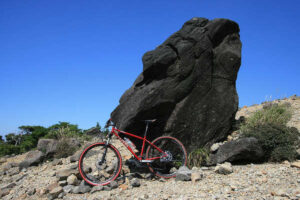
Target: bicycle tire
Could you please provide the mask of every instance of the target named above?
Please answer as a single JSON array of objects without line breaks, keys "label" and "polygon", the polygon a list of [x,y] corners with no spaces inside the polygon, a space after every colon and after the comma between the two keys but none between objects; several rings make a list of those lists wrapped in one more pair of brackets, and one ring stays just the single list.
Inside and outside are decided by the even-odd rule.
[{"label": "bicycle tire", "polygon": [[[121,171],[122,167],[122,159],[120,154],[118,150],[114,146],[110,144],[106,145],[106,143],[94,143],[89,146],[82,151],[78,164],[78,168],[81,176],[87,183],[91,185],[96,186],[102,185],[103,186],[108,184],[116,179],[119,175]],[[105,163],[99,164],[101,160],[104,153],[99,150],[104,150],[107,148],[105,155]],[[111,170],[108,172],[109,166]]]},{"label": "bicycle tire", "polygon": [[[156,176],[167,179],[169,178],[176,177],[176,171],[170,172],[170,170],[174,167],[175,167],[177,171],[181,166],[186,166],[187,164],[187,153],[185,148],[183,144],[177,139],[173,137],[169,136],[163,136],[155,139],[152,143],[153,144],[161,149],[165,152],[166,152],[173,157],[170,161],[168,161],[160,159],[155,159],[152,163],[148,163],[149,168],[151,172],[153,172]],[[153,157],[157,157],[161,156],[161,153],[155,148],[151,145],[149,145],[146,152],[146,159],[150,159]],[[164,167],[162,166],[166,167],[163,169],[159,169],[159,167]],[[180,152],[179,153],[178,156],[176,151]]]}]

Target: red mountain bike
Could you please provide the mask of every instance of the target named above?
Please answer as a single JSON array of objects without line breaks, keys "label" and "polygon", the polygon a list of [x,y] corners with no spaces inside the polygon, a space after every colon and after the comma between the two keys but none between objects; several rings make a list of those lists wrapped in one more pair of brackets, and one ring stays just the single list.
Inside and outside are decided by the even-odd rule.
[{"label": "red mountain bike", "polygon": [[[79,170],[82,177],[86,182],[94,186],[101,185],[106,185],[117,178],[121,172],[122,164],[122,159],[118,150],[110,142],[113,135],[115,135],[128,149],[133,154],[135,162],[136,162],[147,167],[156,175],[160,177],[167,178],[176,177],[176,170],[180,167],[186,165],[187,161],[187,154],[184,146],[179,140],[173,137],[167,136],[158,137],[154,141],[150,142],[146,138],[149,124],[154,122],[157,120],[145,120],[146,126],[144,137],[139,136],[119,130],[116,128],[114,123],[109,119],[106,124],[105,128],[112,126],[112,131],[108,134],[106,142],[95,143],[87,147],[82,153],[79,160]],[[122,134],[142,140],[142,146],[140,155],[137,155],[134,151],[134,145],[126,138],[124,141],[119,134]],[[148,147],[144,156],[144,150],[147,142]]]}]

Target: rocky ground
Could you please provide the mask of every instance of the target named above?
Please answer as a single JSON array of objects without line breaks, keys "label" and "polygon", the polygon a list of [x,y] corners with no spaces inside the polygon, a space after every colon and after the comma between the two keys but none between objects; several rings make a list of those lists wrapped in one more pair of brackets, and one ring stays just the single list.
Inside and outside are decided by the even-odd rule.
[{"label": "rocky ground", "polygon": [[[181,172],[179,178],[166,180],[152,177],[147,173],[143,174],[139,173],[130,173],[128,168],[124,166],[125,178],[107,187],[96,187],[92,188],[80,180],[80,175],[78,174],[76,158],[67,158],[46,162],[37,166],[30,167],[26,169],[19,170],[18,163],[24,160],[26,154],[13,157],[0,159],[0,199],[68,199],[66,200],[87,199],[95,200],[102,199],[300,199],[300,160],[292,163],[286,161],[279,164],[272,163],[258,164],[237,165],[231,166],[230,162],[219,166],[196,168],[191,170],[185,169]],[[285,100],[275,100],[281,103],[290,102],[293,112],[293,116],[289,124],[300,129],[300,99],[291,97]],[[263,105],[255,105],[250,107],[244,107],[237,113],[237,117],[242,116],[246,117],[257,109],[261,109]],[[125,161],[129,156],[128,151],[115,141],[112,142],[118,147]]]}]

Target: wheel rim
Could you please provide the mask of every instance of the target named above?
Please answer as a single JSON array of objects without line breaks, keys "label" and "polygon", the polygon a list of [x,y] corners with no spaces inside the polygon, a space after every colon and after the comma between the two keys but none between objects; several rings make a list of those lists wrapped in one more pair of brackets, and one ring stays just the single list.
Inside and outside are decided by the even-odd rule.
[{"label": "wheel rim", "polygon": [[[107,185],[112,181],[116,179],[120,172],[121,168],[121,158],[119,152],[111,145],[106,147],[104,143],[97,143],[99,144],[94,144],[85,149],[80,158],[79,165],[80,173],[85,181],[90,184],[95,186],[98,185]],[[102,158],[106,148],[107,148],[105,158],[102,163]]]},{"label": "wheel rim", "polygon": [[[162,137],[157,139],[152,143],[164,151],[167,155],[165,158],[161,159],[154,160],[150,165],[149,163],[150,170],[160,177],[167,178],[175,177],[176,176],[176,172],[179,168],[180,167],[186,165],[187,156],[186,153],[184,146],[176,139],[171,137]],[[147,158],[156,157],[158,157],[162,155],[157,149],[151,146],[150,146],[147,151]]]}]

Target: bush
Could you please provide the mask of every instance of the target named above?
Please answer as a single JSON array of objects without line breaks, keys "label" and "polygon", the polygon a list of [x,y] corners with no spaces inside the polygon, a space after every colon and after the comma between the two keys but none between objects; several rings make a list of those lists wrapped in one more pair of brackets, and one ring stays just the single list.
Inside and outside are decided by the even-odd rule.
[{"label": "bush", "polygon": [[207,149],[203,148],[198,148],[200,149],[197,149],[191,152],[188,157],[188,166],[192,167],[194,166],[199,167],[206,164],[209,160],[209,151]]},{"label": "bush", "polygon": [[243,134],[243,136],[248,137],[254,137],[258,139],[261,144],[263,149],[265,153],[265,160],[275,161],[290,160],[290,161],[295,159],[297,155],[296,150],[296,146],[299,145],[299,140],[298,138],[300,135],[297,129],[293,128],[290,128],[285,125],[267,124],[263,124],[258,126],[247,129]]},{"label": "bush", "polygon": [[285,125],[289,121],[291,117],[291,113],[290,106],[287,104],[277,105],[279,104],[271,104],[271,103],[267,105],[269,106],[265,106],[264,109],[257,111],[250,117],[246,120],[246,123],[241,126],[241,132],[250,128],[253,128],[262,125],[266,124]]},{"label": "bush", "polygon": [[265,160],[273,161],[278,162],[284,160],[295,160],[297,155],[296,148],[299,144],[299,138],[300,134],[296,128],[291,128],[286,126],[286,123],[291,119],[291,112],[288,104],[283,105],[271,104],[256,112],[246,120],[244,124],[241,125],[240,131],[243,137],[253,137],[257,138],[261,145],[265,153]]},{"label": "bush", "polygon": [[[60,140],[64,141],[63,138],[77,138],[81,142],[91,139],[91,136],[86,135],[82,130],[78,128],[78,125],[72,124],[68,122],[60,122],[47,128],[40,126],[19,126],[20,131],[18,134],[12,133],[5,135],[6,141],[3,140],[2,136],[0,136],[0,156],[8,155],[13,154],[18,154],[26,152],[32,149],[36,148],[39,138],[48,138]],[[98,123],[97,127],[101,128]],[[70,147],[70,151],[71,153],[72,148]],[[63,149],[63,145],[61,148]]]},{"label": "bush", "polygon": [[74,154],[78,148],[73,144],[72,144],[70,139],[66,137],[62,138],[58,141],[57,147],[57,150],[54,156],[56,158],[64,158],[70,156]]},{"label": "bush", "polygon": [[79,130],[77,125],[74,125],[67,122],[59,122],[58,124],[52,125],[52,126],[48,128],[48,133],[44,138],[56,139],[60,140],[62,138],[67,137],[72,138],[70,137],[79,138],[82,140],[90,140],[91,137],[83,133],[83,132],[80,128]]},{"label": "bush", "polygon": [[21,151],[20,146],[13,145],[4,143],[0,144],[0,157],[7,155],[15,154],[19,154]]}]

